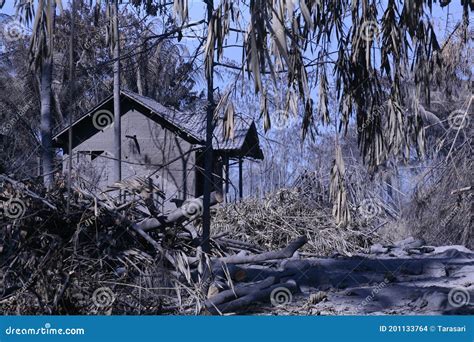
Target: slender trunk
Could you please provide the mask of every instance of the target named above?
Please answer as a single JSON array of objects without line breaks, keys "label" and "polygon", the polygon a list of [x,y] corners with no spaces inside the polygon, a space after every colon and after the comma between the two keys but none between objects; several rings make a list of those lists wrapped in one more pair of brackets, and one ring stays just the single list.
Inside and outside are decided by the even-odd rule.
[{"label": "slender trunk", "polygon": [[[238,166],[239,164],[239,185],[238,183],[239,191],[239,199],[242,200],[243,196],[243,162],[242,157],[239,157]],[[252,182],[252,179],[251,180]]]},{"label": "slender trunk", "polygon": [[[69,90],[70,100],[74,98],[75,82],[75,60],[74,56],[75,28],[76,5],[76,1],[72,0],[71,17],[71,30],[70,35],[69,58]],[[72,141],[73,139],[72,132],[73,114],[75,106],[75,102],[71,101],[69,104],[69,108],[68,119],[69,123],[68,138],[68,194],[67,209],[67,213],[69,216],[70,208],[71,191],[72,181]]]},{"label": "slender trunk", "polygon": [[[203,251],[207,253],[210,249],[209,245],[210,233],[210,224],[211,220],[210,215],[210,197],[212,181],[212,175],[213,153],[212,146],[213,124],[214,103],[213,92],[213,78],[214,54],[213,54],[210,61],[210,68],[211,72],[208,74],[207,83],[207,109],[206,132],[205,166],[204,188],[203,197],[203,236],[202,247]],[[209,0],[207,3],[207,13],[208,21],[210,24],[213,13],[213,1]]]},{"label": "slender trunk", "polygon": [[[54,165],[54,155],[52,147],[52,108],[51,104],[52,100],[52,80],[53,60],[52,56],[53,52],[53,32],[50,32],[50,36],[48,38],[48,54],[42,62],[40,81],[41,114],[40,122],[42,153],[43,178],[44,186],[47,188],[51,188],[54,181],[54,175],[53,171]],[[54,1],[49,1],[47,10],[50,12],[51,17],[54,18],[55,10]],[[54,22],[53,24],[53,31],[54,29]]]},{"label": "slender trunk", "polygon": [[[137,76],[137,88],[138,92],[140,95],[144,95],[143,87],[142,76],[141,69],[139,65],[137,68],[136,78]],[[139,60],[138,62],[140,62]]]},{"label": "slender trunk", "polygon": [[[140,95],[144,95],[143,83],[142,66],[143,61],[144,63],[143,52],[144,50],[143,45],[140,46],[138,56],[136,57],[137,65],[136,75],[137,81],[137,88],[138,92]],[[144,44],[143,40],[141,44]]]},{"label": "slender trunk", "polygon": [[114,64],[113,68],[114,76],[114,90],[113,88],[114,96],[114,134],[115,160],[114,162],[115,180],[120,181],[122,177],[121,172],[121,132],[120,87],[120,52],[119,29],[119,23],[118,19],[119,11],[118,0],[115,0],[113,7],[113,36],[114,48],[113,52]]}]

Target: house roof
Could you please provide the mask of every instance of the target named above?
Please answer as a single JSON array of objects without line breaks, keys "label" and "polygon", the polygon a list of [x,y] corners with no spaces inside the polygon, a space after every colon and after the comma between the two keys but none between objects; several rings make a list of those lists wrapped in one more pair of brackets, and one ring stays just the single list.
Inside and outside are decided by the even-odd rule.
[{"label": "house roof", "polygon": [[[126,90],[121,90],[121,101],[122,115],[131,109],[135,109],[168,129],[173,131],[187,141],[193,144],[204,145],[206,138],[206,112],[205,108],[192,112],[183,112],[163,105],[151,98]],[[232,157],[250,157],[256,159],[263,159],[263,153],[260,147],[257,130],[254,121],[245,118],[237,113],[234,118],[234,139],[224,139],[224,122],[223,118],[218,118],[216,124],[213,135],[213,148],[219,153],[226,153]],[[100,131],[94,126],[92,118],[93,114],[101,110],[108,110],[113,113],[113,96],[111,95],[87,112],[72,124],[73,130],[73,148]],[[56,147],[67,148],[69,125],[53,137]]]}]

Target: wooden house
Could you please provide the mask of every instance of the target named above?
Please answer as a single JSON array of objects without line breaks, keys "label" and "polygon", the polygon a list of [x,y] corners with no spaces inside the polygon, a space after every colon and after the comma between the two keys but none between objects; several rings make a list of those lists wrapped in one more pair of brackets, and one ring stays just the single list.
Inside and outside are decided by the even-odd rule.
[{"label": "wooden house", "polygon": [[[122,180],[144,178],[165,193],[164,207],[170,207],[170,201],[183,200],[190,197],[199,196],[203,193],[204,173],[204,156],[206,113],[205,109],[193,113],[183,112],[164,106],[152,99],[124,89],[121,93],[121,108]],[[115,183],[113,168],[114,158],[113,102],[112,95],[72,123],[72,168],[74,177],[98,191],[104,191]],[[235,119],[235,133],[233,139],[224,139],[222,118],[217,119],[215,123],[213,146],[214,153],[213,164],[214,173],[212,179],[213,188],[224,193],[229,190],[229,183],[238,188],[242,197],[242,163],[244,159],[257,160],[263,159],[263,153],[260,147],[257,130],[254,122],[237,115]],[[53,137],[55,147],[63,149],[63,171],[68,172],[69,126]],[[236,163],[239,167],[239,185],[229,180],[229,163]]]}]

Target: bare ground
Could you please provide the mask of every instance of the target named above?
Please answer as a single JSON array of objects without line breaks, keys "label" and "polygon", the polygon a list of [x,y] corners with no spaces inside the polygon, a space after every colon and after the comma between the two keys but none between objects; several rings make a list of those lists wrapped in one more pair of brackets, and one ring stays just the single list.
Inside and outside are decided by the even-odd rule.
[{"label": "bare ground", "polygon": [[[372,247],[370,253],[351,256],[337,256],[329,258],[293,259],[278,267],[287,271],[296,271],[300,292],[284,300],[282,305],[267,305],[260,307],[259,312],[265,314],[292,315],[395,315],[400,314],[423,315],[456,314],[474,314],[474,252],[462,246],[451,246],[437,247],[421,246],[412,248],[400,246],[379,246]],[[265,273],[270,271],[261,269],[256,271],[259,277],[265,278]]]}]

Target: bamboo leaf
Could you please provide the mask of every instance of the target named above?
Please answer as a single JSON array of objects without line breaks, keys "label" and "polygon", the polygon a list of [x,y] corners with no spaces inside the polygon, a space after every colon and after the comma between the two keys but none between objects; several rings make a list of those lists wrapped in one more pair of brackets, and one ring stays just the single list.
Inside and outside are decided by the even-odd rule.
[{"label": "bamboo leaf", "polygon": [[310,12],[305,2],[305,0],[300,0],[299,2],[300,8],[306,23],[310,28],[313,28],[313,23],[312,21]]},{"label": "bamboo leaf", "polygon": [[235,125],[234,121],[235,111],[232,101],[228,101],[228,103],[226,107],[224,118],[224,139],[228,140],[229,139],[234,139],[234,135]]},{"label": "bamboo leaf", "polygon": [[182,24],[183,23],[187,22],[188,18],[188,1],[186,0],[174,0],[173,5],[173,11],[174,9],[175,16],[179,17],[180,20]]}]

